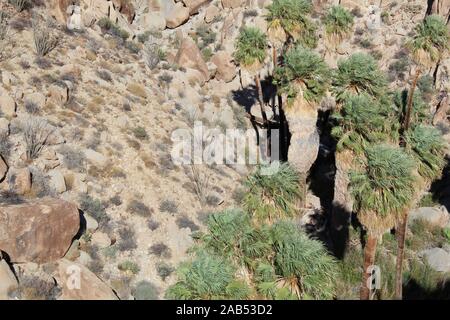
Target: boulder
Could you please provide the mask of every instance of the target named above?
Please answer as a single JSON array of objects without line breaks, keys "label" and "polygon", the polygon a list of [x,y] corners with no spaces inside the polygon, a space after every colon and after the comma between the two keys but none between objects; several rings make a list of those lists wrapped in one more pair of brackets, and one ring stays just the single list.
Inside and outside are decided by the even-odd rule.
[{"label": "boulder", "polygon": [[101,280],[93,273],[89,269],[82,265],[65,259],[63,259],[58,262],[58,275],[56,276],[58,284],[62,287],[62,293],[59,299],[62,300],[118,300],[112,289]]},{"label": "boulder", "polygon": [[98,246],[100,248],[106,248],[110,246],[111,244],[111,240],[107,234],[99,231],[98,231],[94,233],[91,238],[91,243]]},{"label": "boulder", "polygon": [[9,266],[6,262],[5,260],[0,260],[0,300],[8,300],[9,298],[8,293],[16,289],[17,289],[18,285],[17,279],[15,277]]},{"label": "boulder", "polygon": [[224,51],[219,51],[212,57],[211,61],[217,68],[215,78],[219,80],[222,80],[226,82],[231,82],[237,74],[236,70],[236,66],[232,62],[232,58],[230,54]]},{"label": "boulder", "polygon": [[209,72],[208,68],[198,47],[194,41],[189,36],[183,39],[175,59],[175,62],[180,66],[186,68],[190,68],[199,71],[203,77],[202,82],[203,83],[209,80]]},{"label": "boulder", "polygon": [[2,157],[0,154],[0,182],[4,180],[5,177],[8,170],[8,166],[6,162]]},{"label": "boulder", "polygon": [[409,220],[410,223],[416,220],[421,220],[433,226],[442,227],[442,228],[446,226],[450,219],[450,217],[445,207],[441,206],[442,207],[423,207],[413,210],[411,213],[410,211]]},{"label": "boulder", "polygon": [[18,194],[20,195],[24,195],[30,192],[32,183],[30,170],[27,168],[20,168],[22,169],[18,169],[10,170],[9,174],[8,181],[12,190]]},{"label": "boulder", "polygon": [[61,193],[65,192],[67,189],[65,180],[64,176],[60,170],[52,170],[48,172],[48,176],[50,177],[50,181],[51,185],[55,190],[56,192]]},{"label": "boulder", "polygon": [[11,262],[16,263],[32,262],[39,263],[44,263],[54,261],[63,257],[69,248],[80,227],[80,217],[77,206],[68,202],[56,199],[48,198],[24,203],[0,207],[0,250],[6,252],[9,257]]},{"label": "boulder", "polygon": [[184,6],[181,2],[178,2],[166,15],[165,17],[166,21],[166,25],[167,27],[172,29],[177,27],[183,24],[189,19],[190,13],[188,8]]},{"label": "boulder", "polygon": [[158,12],[148,12],[148,13],[141,15],[136,22],[136,24],[140,26],[143,30],[158,30],[163,31],[166,27],[166,20],[162,14]]},{"label": "boulder", "polygon": [[212,0],[182,0],[182,1],[189,10],[190,15],[196,14],[202,6],[210,2]]},{"label": "boulder", "polygon": [[94,231],[98,229],[99,225],[98,223],[93,217],[86,213],[84,213],[84,217],[86,224],[86,230],[89,231]]},{"label": "boulder", "polygon": [[224,8],[232,8],[232,9],[240,7],[244,5],[244,0],[222,0],[222,4]]},{"label": "boulder", "polygon": [[206,10],[204,19],[206,23],[211,23],[216,17],[220,15],[220,10],[217,6],[213,5],[210,5]]},{"label": "boulder", "polygon": [[428,249],[420,252],[420,254],[426,261],[430,267],[439,272],[450,272],[450,255],[448,252],[441,248],[431,248],[433,249]]},{"label": "boulder", "polygon": [[11,118],[16,116],[16,103],[13,98],[7,95],[2,95],[4,96],[0,96],[0,115]]}]

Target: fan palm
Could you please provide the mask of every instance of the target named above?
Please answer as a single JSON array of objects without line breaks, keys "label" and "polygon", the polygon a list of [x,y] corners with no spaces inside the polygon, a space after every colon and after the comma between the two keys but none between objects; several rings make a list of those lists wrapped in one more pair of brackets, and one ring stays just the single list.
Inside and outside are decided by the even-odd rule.
[{"label": "fan palm", "polygon": [[178,280],[166,293],[167,298],[184,299],[247,299],[251,298],[266,299],[331,299],[334,295],[334,281],[337,270],[336,262],[327,252],[320,242],[310,239],[291,222],[280,221],[271,226],[257,226],[248,214],[236,209],[230,209],[210,216],[207,223],[208,230],[203,234],[197,234],[198,246],[194,247],[195,257],[192,261],[181,264],[178,270]]},{"label": "fan palm", "polygon": [[245,183],[247,193],[244,198],[244,209],[258,220],[261,221],[273,222],[275,218],[290,217],[294,215],[297,200],[300,196],[299,191],[299,174],[287,163],[283,163],[275,173],[270,175],[264,175],[259,168],[250,176]]},{"label": "fan palm", "polygon": [[354,21],[353,20],[353,15],[347,10],[339,5],[335,5],[337,6],[332,6],[324,17],[325,31],[331,43],[338,44],[347,36],[351,33]]},{"label": "fan palm", "polygon": [[308,47],[313,48],[317,45],[317,38],[315,34],[315,27],[308,17],[312,9],[312,4],[310,0],[274,0],[267,8],[268,12],[266,19],[268,22],[268,31],[269,37],[274,45],[282,45],[289,39],[297,41]]},{"label": "fan palm", "polygon": [[326,93],[329,82],[329,69],[321,57],[311,50],[300,45],[298,45],[285,53],[283,66],[276,69],[274,77],[274,81],[281,93],[287,99],[287,105],[285,109],[285,113],[291,134],[291,140],[288,152],[288,159],[292,166],[298,171],[301,176],[301,184],[306,186],[306,175],[312,165],[317,157],[319,145],[319,136],[316,125],[318,114],[317,107],[323,97]]},{"label": "fan palm", "polygon": [[365,92],[366,93],[375,97],[379,97],[385,93],[386,85],[386,79],[384,74],[380,71],[374,58],[368,54],[360,53],[355,53],[345,60],[338,61],[338,66],[333,75],[332,90],[336,97],[336,100],[341,103],[350,96]]},{"label": "fan palm", "polygon": [[375,99],[366,93],[362,94],[351,96],[345,101],[341,109],[337,111],[333,114],[331,119],[334,125],[331,133],[337,142],[335,163],[336,169],[333,204],[333,211],[331,217],[331,221],[333,237],[335,241],[339,241],[338,232],[345,226],[349,224],[353,205],[351,196],[348,191],[349,178],[348,173],[354,164],[352,160],[364,153],[365,147],[370,143],[375,143],[385,141],[397,141],[398,123],[395,118],[395,114],[393,110],[385,99]]},{"label": "fan palm", "polygon": [[[427,188],[434,179],[439,178],[446,163],[445,158],[447,146],[440,131],[433,127],[420,124],[407,131],[404,135],[406,152],[412,156],[416,163],[418,175]],[[399,219],[397,230],[398,251],[397,254],[396,279],[396,298],[402,299],[402,277],[403,265],[404,249],[406,237],[406,232],[409,210],[404,210],[403,214]]]},{"label": "fan palm", "polygon": [[368,276],[368,268],[374,264],[377,242],[378,238],[388,229],[392,228],[398,218],[415,196],[415,189],[414,184],[416,180],[414,173],[415,164],[413,159],[400,148],[383,144],[378,144],[366,147],[366,158],[360,169],[355,170],[350,172],[350,184],[354,201],[354,208],[357,213],[358,219],[364,227],[367,233],[367,239],[364,252],[364,260],[363,279],[361,289],[361,299],[370,299],[370,289],[367,284]]},{"label": "fan palm", "polygon": [[423,68],[430,68],[435,63],[439,63],[439,62],[450,47],[450,34],[444,20],[439,16],[435,15],[431,15],[427,17],[419,24],[414,29],[415,33],[412,38],[407,44],[407,47],[412,51],[413,58],[417,65],[417,70],[410,89],[405,117],[403,125],[406,132],[409,129],[410,119],[412,108],[414,93],[417,82]]},{"label": "fan palm", "polygon": [[268,122],[266,113],[264,107],[263,94],[260,80],[259,71],[261,68],[267,55],[267,48],[268,44],[266,35],[259,29],[254,27],[244,27],[241,31],[236,43],[236,49],[234,53],[234,58],[239,64],[250,72],[254,74],[256,88],[258,94],[258,98],[264,123],[267,128]]}]

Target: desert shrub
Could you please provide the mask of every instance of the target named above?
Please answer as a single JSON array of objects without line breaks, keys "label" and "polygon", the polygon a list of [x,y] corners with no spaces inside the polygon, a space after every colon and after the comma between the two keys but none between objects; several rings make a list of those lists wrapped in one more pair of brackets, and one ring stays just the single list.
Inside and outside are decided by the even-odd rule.
[{"label": "desert shrub", "polygon": [[158,223],[158,222],[151,219],[150,219],[147,224],[148,228],[152,231],[156,230],[160,225],[160,223]]},{"label": "desert shrub", "polygon": [[159,208],[160,211],[169,213],[174,214],[178,212],[178,205],[175,201],[169,200],[168,199],[166,200],[161,201]]},{"label": "desert shrub", "polygon": [[104,70],[99,70],[98,69],[97,74],[102,80],[109,82],[112,82],[113,80],[111,75],[108,71]]},{"label": "desert shrub", "polygon": [[103,227],[109,222],[109,218],[106,212],[106,209],[103,203],[98,199],[93,198],[89,195],[85,194],[81,194],[79,200],[80,209],[85,212],[86,212],[90,215],[98,222],[101,227]]},{"label": "desert shrub", "polygon": [[423,75],[425,76],[420,77],[417,83],[418,88],[419,88],[423,98],[427,101],[430,101],[435,91],[434,84],[434,80],[432,76],[428,75]]},{"label": "desert shrub", "polygon": [[49,53],[54,49],[55,49],[59,42],[59,38],[53,35],[48,27],[35,19],[33,21],[33,32],[34,44],[36,52],[38,56],[43,57]]},{"label": "desert shrub", "polygon": [[118,269],[124,272],[127,272],[135,275],[139,273],[140,269],[140,267],[134,262],[128,260],[123,262],[122,262],[118,265]]},{"label": "desert shrub", "polygon": [[114,36],[124,41],[129,38],[130,34],[126,31],[122,29],[115,23],[107,17],[103,17],[98,21],[98,25],[105,31],[109,34]]},{"label": "desert shrub", "polygon": [[12,146],[12,144],[10,140],[8,135],[4,133],[0,133],[0,157],[1,155],[4,159],[8,159],[10,155]]},{"label": "desert shrub", "polygon": [[203,57],[206,62],[208,62],[211,58],[213,55],[213,51],[208,47],[206,48],[204,48],[201,52]]},{"label": "desert shrub", "polygon": [[76,170],[85,171],[86,162],[86,158],[83,152],[73,147],[66,145],[62,145],[58,150],[59,153],[63,155],[63,160],[64,164],[68,169],[72,170]]},{"label": "desert shrub", "polygon": [[410,61],[408,57],[403,57],[401,58],[396,60],[392,63],[389,66],[389,71],[395,74],[395,76],[401,80],[404,80],[405,76],[405,72],[407,71],[410,64]]},{"label": "desert shrub", "polygon": [[24,203],[25,201],[22,196],[21,196],[14,191],[12,190],[3,190],[5,191],[0,191],[0,204],[5,205],[11,205]]},{"label": "desert shrub", "polygon": [[133,229],[129,227],[124,227],[118,230],[120,238],[120,239],[118,243],[118,249],[121,251],[129,251],[133,250],[137,248],[135,233]]},{"label": "desert shrub", "polygon": [[130,52],[134,54],[138,54],[140,52],[141,48],[138,44],[133,41],[126,41],[125,44],[125,48],[127,48]]},{"label": "desert shrub", "polygon": [[135,137],[140,140],[145,140],[149,137],[144,127],[139,126],[139,127],[134,128],[132,131]]},{"label": "desert shrub", "polygon": [[47,281],[35,276],[30,276],[26,276],[20,277],[20,284],[18,292],[19,297],[24,300],[56,300],[59,296],[62,290],[53,282]]},{"label": "desert shrub", "polygon": [[29,116],[22,124],[22,131],[24,138],[26,146],[26,155],[28,160],[36,159],[40,153],[47,143],[48,139],[53,132],[53,128],[49,125],[45,119],[37,117]]},{"label": "desert shrub", "polygon": [[167,87],[172,82],[173,78],[173,76],[166,72],[163,72],[162,74],[158,76],[158,80],[161,86]]},{"label": "desert shrub", "polygon": [[99,259],[92,259],[87,266],[90,271],[97,275],[101,275],[104,270],[104,263]]},{"label": "desert shrub", "polygon": [[39,56],[34,61],[35,64],[41,69],[46,70],[51,69],[53,65],[51,61],[50,60]]},{"label": "desert shrub", "polygon": [[8,0],[9,3],[13,5],[15,9],[19,12],[21,12],[26,9],[27,9],[32,6],[30,5],[32,4],[30,0]]},{"label": "desert shrub", "polygon": [[164,262],[163,262],[156,264],[156,269],[158,274],[161,278],[164,282],[168,276],[169,277],[172,273],[173,273],[174,269],[172,266]]},{"label": "desert shrub", "polygon": [[130,212],[134,214],[136,214],[143,217],[148,217],[152,214],[152,210],[146,205],[142,202],[135,199],[128,204],[127,209]]},{"label": "desert shrub", "polygon": [[122,200],[119,195],[114,195],[116,196],[111,197],[109,201],[109,202],[115,206],[119,206],[123,203]]},{"label": "desert shrub", "polygon": [[38,106],[35,102],[27,100],[28,101],[25,101],[24,105],[26,112],[32,115],[34,115],[38,114],[40,110]]},{"label": "desert shrub", "polygon": [[160,242],[153,244],[149,249],[149,253],[155,255],[159,257],[168,258],[172,257],[171,256],[170,248],[165,244],[161,242]]},{"label": "desert shrub", "polygon": [[193,232],[194,232],[200,229],[199,228],[192,220],[185,216],[182,216],[177,218],[176,222],[179,228],[188,228]]},{"label": "desert shrub", "polygon": [[132,294],[136,300],[157,300],[158,298],[159,293],[157,287],[151,283],[147,281],[140,281],[132,291]]},{"label": "desert shrub", "polygon": [[255,9],[248,9],[244,11],[243,16],[245,18],[254,17],[258,16],[258,11]]},{"label": "desert shrub", "polygon": [[199,25],[196,30],[196,37],[202,41],[200,45],[199,46],[200,50],[204,49],[206,47],[211,44],[213,44],[216,40],[216,34],[208,25],[205,24]]},{"label": "desert shrub", "polygon": [[165,51],[161,48],[159,44],[148,41],[145,46],[144,49],[144,54],[145,60],[150,69],[154,69],[158,65],[160,61],[162,61],[166,59],[166,55]]},{"label": "desert shrub", "polygon": [[49,181],[49,177],[36,167],[30,167],[30,169],[32,177],[32,189],[36,197],[40,198],[48,196],[54,196],[57,194],[55,190],[50,186]]}]

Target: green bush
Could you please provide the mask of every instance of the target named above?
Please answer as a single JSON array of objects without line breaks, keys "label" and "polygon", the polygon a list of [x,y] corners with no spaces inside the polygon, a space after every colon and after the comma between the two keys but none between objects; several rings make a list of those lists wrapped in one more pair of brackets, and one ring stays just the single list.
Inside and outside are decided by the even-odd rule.
[{"label": "green bush", "polygon": [[134,262],[128,260],[123,262],[118,265],[118,269],[124,272],[129,272],[135,275],[139,273],[140,269],[138,265]]},{"label": "green bush", "polygon": [[352,31],[353,23],[354,23],[352,14],[341,6],[337,5],[338,6],[332,6],[327,13],[324,19],[326,33],[329,35],[334,35],[341,39],[343,38]]},{"label": "green bush", "polygon": [[140,281],[132,291],[132,294],[136,300],[157,300],[158,298],[158,290],[156,286],[151,283],[147,281]]},{"label": "green bush", "polygon": [[126,31],[121,28],[107,17],[103,17],[97,22],[99,26],[110,34],[124,41],[128,39],[131,35]]},{"label": "green bush", "polygon": [[267,53],[267,44],[268,46],[266,35],[259,29],[255,27],[244,27],[241,31],[236,43],[236,50],[234,56],[237,62],[244,66],[251,66],[257,63],[261,63],[265,60]]}]

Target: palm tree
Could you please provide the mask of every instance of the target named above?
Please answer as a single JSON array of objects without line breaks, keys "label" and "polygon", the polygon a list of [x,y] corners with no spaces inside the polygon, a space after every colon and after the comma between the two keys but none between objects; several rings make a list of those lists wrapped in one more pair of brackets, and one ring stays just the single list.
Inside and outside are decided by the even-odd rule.
[{"label": "palm tree", "polygon": [[336,5],[331,7],[328,11],[324,18],[325,32],[327,36],[330,43],[337,45],[345,38],[351,34],[352,28],[354,23],[353,19],[353,15],[347,10],[340,5]]},{"label": "palm tree", "polygon": [[304,189],[302,199],[306,198],[306,178],[309,170],[317,157],[319,146],[319,136],[316,125],[318,114],[317,107],[326,93],[329,82],[330,71],[322,58],[310,49],[298,45],[291,49],[284,55],[283,66],[277,68],[274,78],[274,82],[279,88],[281,94],[285,97],[287,104],[285,112],[291,134],[291,138],[288,153],[288,160],[291,164],[298,172],[301,178],[301,185]]},{"label": "palm tree", "polygon": [[413,58],[417,65],[417,69],[408,96],[408,101],[405,119],[403,125],[405,131],[409,130],[410,121],[410,117],[412,106],[414,93],[418,79],[423,69],[430,69],[433,64],[437,64],[436,69],[444,54],[450,49],[450,34],[444,20],[440,16],[434,15],[429,15],[422,22],[415,27],[414,31],[415,33],[412,38],[407,44],[407,47],[411,50]]},{"label": "palm tree", "polygon": [[376,249],[378,238],[393,226],[402,212],[411,202],[416,194],[414,184],[416,180],[414,173],[414,160],[399,147],[382,144],[367,146],[365,153],[366,158],[359,169],[350,172],[350,184],[354,201],[354,208],[359,220],[367,232],[367,237],[364,252],[363,276],[360,294],[361,299],[370,299],[370,289],[367,282],[369,278],[367,271],[369,267],[374,265]]},{"label": "palm tree", "polygon": [[237,209],[230,209],[210,216],[207,223],[208,231],[195,236],[199,244],[193,248],[196,257],[190,261],[180,265],[178,273],[178,281],[168,289],[166,296],[173,299],[314,299],[331,299],[334,295],[334,280],[337,274],[337,263],[327,252],[320,242],[310,239],[291,222],[285,221],[280,221],[270,226],[257,226],[249,215]]},{"label": "palm tree", "polygon": [[237,62],[251,73],[254,74],[256,88],[258,93],[258,98],[265,127],[268,127],[268,121],[264,106],[263,96],[259,73],[260,70],[267,56],[267,48],[268,44],[266,35],[259,29],[254,27],[244,27],[241,31],[236,43],[236,49],[234,53],[234,57]]},{"label": "palm tree", "polygon": [[338,66],[333,75],[332,86],[332,90],[335,95],[337,102],[341,104],[347,98],[352,95],[355,95],[364,92],[374,97],[379,97],[385,94],[387,84],[385,75],[380,71],[374,58],[368,54],[360,53],[355,53],[345,60],[338,61]]},{"label": "palm tree", "polygon": [[[405,151],[412,156],[415,161],[417,168],[417,172],[421,179],[421,184],[415,185],[418,190],[428,188],[432,181],[439,178],[446,163],[445,158],[447,146],[439,130],[431,126],[420,124],[404,133],[405,145]],[[396,280],[395,293],[397,299],[402,299],[402,279],[404,252],[407,225],[410,205],[399,218],[396,229],[398,246],[396,270]]]},{"label": "palm tree", "polygon": [[269,37],[276,43],[283,42],[283,45],[287,41],[292,42],[297,41],[303,45],[314,49],[317,45],[316,29],[314,25],[310,20],[308,16],[312,10],[312,3],[308,0],[274,0],[267,8],[268,12],[266,19],[268,22],[268,31]]},{"label": "palm tree", "polygon": [[[340,240],[338,236],[343,227],[349,224],[353,205],[351,196],[348,191],[349,178],[348,173],[353,166],[353,159],[360,157],[364,154],[365,147],[370,143],[377,143],[385,141],[390,141],[395,142],[398,138],[398,122],[396,121],[395,114],[386,99],[376,99],[365,93],[351,96],[346,100],[339,111],[335,111],[331,118],[331,120],[334,126],[331,133],[337,142],[335,163],[336,165],[336,170],[333,205],[333,211],[331,217],[331,221],[333,237],[335,242]],[[339,256],[343,253],[334,252]]]},{"label": "palm tree", "polygon": [[283,163],[278,170],[274,174],[268,175],[263,174],[260,167],[251,175],[250,175],[245,183],[246,189],[246,194],[243,201],[243,206],[245,210],[259,221],[264,221],[270,224],[277,218],[292,217],[295,213],[295,209],[297,201],[300,196],[299,191],[299,177],[294,168],[287,163]]}]

